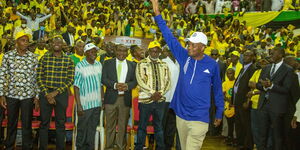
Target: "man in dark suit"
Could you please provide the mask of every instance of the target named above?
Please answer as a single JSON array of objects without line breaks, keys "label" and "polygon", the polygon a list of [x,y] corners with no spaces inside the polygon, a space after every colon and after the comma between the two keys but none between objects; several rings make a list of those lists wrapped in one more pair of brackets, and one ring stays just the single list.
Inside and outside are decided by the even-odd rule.
[{"label": "man in dark suit", "polygon": [[273,150],[282,150],[284,146],[283,147],[284,139],[284,118],[289,108],[289,94],[292,86],[293,78],[293,69],[282,61],[285,54],[284,49],[276,47],[270,51],[270,57],[272,64],[263,69],[260,76],[259,83],[256,84],[257,90],[258,88],[261,92],[258,107],[260,111],[261,128],[260,129],[260,137],[259,141],[262,145],[257,150],[265,150],[267,146],[268,132],[272,125],[273,139]]},{"label": "man in dark suit", "polygon": [[292,75],[292,84],[290,92],[289,90],[289,94],[288,103],[289,103],[288,110],[284,118],[285,118],[284,123],[285,121],[284,134],[284,141],[286,146],[288,150],[293,150],[300,149],[296,147],[296,143],[297,144],[299,139],[295,136],[296,130],[293,129],[291,125],[291,122],[294,116],[296,109],[296,104],[299,99],[300,95],[300,91],[299,86],[298,76],[296,73],[296,71],[298,67],[298,63],[295,57],[289,56],[288,56],[284,58],[284,62],[293,68],[294,72]]},{"label": "man in dark suit", "polygon": [[[103,69],[102,83],[106,86],[106,92],[104,96],[104,100],[106,120],[106,149],[114,149],[115,137],[116,137],[116,144],[120,150],[125,150],[126,146],[126,137],[127,125],[129,117],[130,108],[131,106],[132,96],[131,92],[134,87],[136,87],[137,83],[135,75],[135,70],[136,64],[132,62],[126,60],[128,53],[126,47],[122,45],[118,45],[115,52],[116,54],[116,58],[107,60],[104,62]],[[117,138],[116,136],[116,126],[118,126],[118,131]]]},{"label": "man in dark suit", "polygon": [[247,103],[247,93],[251,90],[248,84],[249,81],[255,71],[255,66],[253,62],[255,55],[253,51],[248,50],[244,53],[243,60],[244,64],[234,84],[234,90],[232,98],[233,98],[233,103],[235,107],[235,123],[237,139],[237,145],[238,145],[240,149],[251,150],[253,149],[253,143],[251,129],[250,123],[251,125],[250,116],[250,111],[249,107],[242,106]]},{"label": "man in dark suit", "polygon": [[66,32],[62,34],[63,38],[69,47],[70,46],[74,46],[75,42],[74,44],[75,41],[74,36],[75,32],[75,28],[69,25],[67,28],[67,32]]}]

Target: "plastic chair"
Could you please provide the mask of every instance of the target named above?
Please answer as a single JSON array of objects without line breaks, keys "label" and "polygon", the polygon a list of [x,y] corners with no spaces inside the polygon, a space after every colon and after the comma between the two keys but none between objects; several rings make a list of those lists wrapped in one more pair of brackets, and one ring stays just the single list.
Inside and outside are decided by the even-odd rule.
[{"label": "plastic chair", "polygon": [[[104,144],[105,136],[104,121],[103,119],[104,111],[105,110],[101,109],[100,116],[100,122],[99,127],[98,125],[96,129],[95,142],[95,150],[98,150],[99,148],[99,139],[100,141],[100,150],[104,150]],[[99,138],[100,135],[100,140]]]}]

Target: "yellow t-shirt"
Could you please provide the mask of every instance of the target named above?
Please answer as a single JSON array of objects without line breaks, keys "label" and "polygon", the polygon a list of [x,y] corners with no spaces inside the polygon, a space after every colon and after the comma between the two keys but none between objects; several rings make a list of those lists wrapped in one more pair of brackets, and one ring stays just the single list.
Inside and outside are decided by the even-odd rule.
[{"label": "yellow t-shirt", "polygon": [[[255,95],[251,97],[252,107],[252,109],[257,109],[258,105],[259,98],[259,94],[257,95]],[[256,70],[254,74],[252,76],[249,81],[251,81],[257,83],[258,83],[259,78],[262,70],[260,69],[258,70]],[[254,92],[258,91],[258,89],[254,89]]]},{"label": "yellow t-shirt", "polygon": [[226,50],[228,47],[230,45],[225,42],[223,42],[223,43],[218,41],[215,43],[215,47],[214,48],[218,50],[220,55],[222,56],[225,55]]},{"label": "yellow t-shirt", "polygon": [[0,25],[0,37],[1,39],[4,32],[4,29],[3,25]]},{"label": "yellow t-shirt", "polygon": [[285,49],[285,53],[288,54],[295,56],[296,56],[297,50],[298,49],[294,49],[294,51],[292,51],[289,47]]},{"label": "yellow t-shirt", "polygon": [[38,60],[40,60],[42,56],[43,58],[44,55],[48,50],[44,48],[45,49],[41,50],[37,48],[36,48],[34,53],[38,55]]},{"label": "yellow t-shirt", "polygon": [[157,30],[156,26],[152,25],[146,25],[145,28],[145,38],[153,39],[154,37],[154,33],[151,33],[150,30],[151,28],[155,30]]},{"label": "yellow t-shirt", "polygon": [[7,23],[4,29],[5,31],[9,30],[12,31],[14,25],[11,23]]},{"label": "yellow t-shirt", "polygon": [[204,55],[205,54],[209,56],[211,55],[211,52],[214,48],[210,46],[208,47],[206,47],[204,51]]},{"label": "yellow t-shirt", "polygon": [[225,81],[222,83],[223,93],[225,93],[224,97],[225,95],[225,97],[230,99],[232,96],[233,88],[235,80],[232,81],[228,80],[229,81]]},{"label": "yellow t-shirt", "polygon": [[145,26],[142,22],[140,27],[137,23],[134,25],[134,37],[143,38],[144,37],[144,33],[143,30],[145,27]]}]

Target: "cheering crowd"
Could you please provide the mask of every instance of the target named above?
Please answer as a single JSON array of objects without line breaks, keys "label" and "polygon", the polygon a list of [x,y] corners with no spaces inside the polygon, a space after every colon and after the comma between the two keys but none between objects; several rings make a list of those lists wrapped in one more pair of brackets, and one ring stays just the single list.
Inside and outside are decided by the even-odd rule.
[{"label": "cheering crowd", "polygon": [[[260,0],[251,1],[237,0],[179,1],[174,0],[159,2],[155,0],[141,2],[78,0],[36,0],[30,1],[22,0],[8,1],[0,0],[0,105],[0,123],[7,118],[7,130],[4,141],[5,149],[14,149],[17,133],[18,119],[22,122],[22,149],[30,149],[34,147],[32,136],[32,126],[33,110],[40,110],[38,134],[38,149],[48,149],[48,133],[53,108],[55,113],[56,149],[64,150],[66,137],[65,124],[69,97],[74,95],[76,120],[75,124],[76,140],[73,141],[78,149],[86,150],[94,149],[96,129],[100,120],[100,112],[104,109],[105,127],[105,149],[126,149],[127,145],[128,121],[133,131],[136,124],[135,149],[140,150],[144,148],[149,124],[153,126],[154,138],[156,142],[156,149],[161,150],[167,149],[200,150],[206,135],[223,136],[226,144],[242,150],[295,150],[299,149],[300,125],[300,104],[299,100],[300,68],[300,36],[294,33],[295,25],[274,29],[265,26],[255,27],[247,26],[247,22],[241,22],[234,17],[234,12],[294,10],[299,9],[299,1],[288,0],[282,1]],[[125,36],[151,40],[146,49],[137,45],[127,46],[113,42],[107,42],[106,38],[113,36]],[[133,113],[137,114],[132,106],[138,107],[138,121],[131,122]],[[212,18],[206,15],[223,13],[225,17],[216,16]],[[134,101],[138,101],[138,106],[134,106]]]}]

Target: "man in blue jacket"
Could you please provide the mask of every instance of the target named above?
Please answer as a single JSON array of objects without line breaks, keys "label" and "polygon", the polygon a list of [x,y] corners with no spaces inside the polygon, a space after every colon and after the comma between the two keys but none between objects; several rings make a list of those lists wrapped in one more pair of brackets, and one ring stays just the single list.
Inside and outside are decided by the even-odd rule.
[{"label": "man in blue jacket", "polygon": [[176,113],[176,122],[181,144],[182,150],[199,150],[201,147],[207,131],[208,131],[209,113],[211,94],[211,87],[214,94],[216,109],[216,116],[214,122],[214,126],[220,126],[222,115],[224,107],[224,103],[222,91],[221,81],[218,64],[215,60],[204,54],[204,49],[208,42],[205,34],[201,32],[196,32],[192,34],[190,38],[188,38],[188,49],[183,48],[178,41],[173,35],[160,14],[158,0],[151,0],[153,5],[153,9],[156,16],[154,17],[157,24],[160,29],[165,40],[176,59],[180,65],[180,74],[175,94],[170,106]]}]

